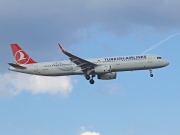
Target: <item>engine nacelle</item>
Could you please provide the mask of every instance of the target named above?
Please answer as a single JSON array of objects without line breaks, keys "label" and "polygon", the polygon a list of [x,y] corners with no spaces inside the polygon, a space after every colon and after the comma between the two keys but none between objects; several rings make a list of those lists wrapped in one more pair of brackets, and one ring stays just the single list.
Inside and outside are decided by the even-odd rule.
[{"label": "engine nacelle", "polygon": [[94,72],[97,73],[107,73],[111,72],[111,66],[109,65],[103,65],[95,67]]},{"label": "engine nacelle", "polygon": [[116,79],[117,73],[115,72],[110,72],[112,73],[99,74],[97,78],[103,80],[107,80]]}]

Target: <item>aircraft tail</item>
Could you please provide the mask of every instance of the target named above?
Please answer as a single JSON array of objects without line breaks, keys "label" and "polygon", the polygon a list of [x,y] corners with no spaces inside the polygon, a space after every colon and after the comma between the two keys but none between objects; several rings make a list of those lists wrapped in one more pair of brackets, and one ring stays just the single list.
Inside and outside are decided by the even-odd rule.
[{"label": "aircraft tail", "polygon": [[11,44],[11,48],[15,59],[17,65],[26,64],[31,64],[36,63],[22,48],[17,44]]}]

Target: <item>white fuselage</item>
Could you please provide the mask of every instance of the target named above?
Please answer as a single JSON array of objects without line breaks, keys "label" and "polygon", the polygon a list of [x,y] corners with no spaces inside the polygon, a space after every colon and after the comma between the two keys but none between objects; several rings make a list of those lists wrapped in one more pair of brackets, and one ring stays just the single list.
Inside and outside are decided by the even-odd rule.
[{"label": "white fuselage", "polygon": [[[169,62],[159,56],[155,55],[139,55],[135,56],[120,56],[116,57],[100,58],[89,59],[87,60],[98,65],[110,65],[111,67],[111,72],[117,72],[126,71],[154,69],[163,67],[168,65],[170,63]],[[9,70],[30,74],[46,76],[56,76],[75,75],[82,75],[86,74],[82,71],[81,67],[78,66],[69,60],[65,60],[67,61],[63,61],[45,62],[32,64],[22,65],[20,65],[27,68],[23,69],[19,69],[12,67],[9,68]],[[92,73],[95,74],[96,76],[96,73]]]}]

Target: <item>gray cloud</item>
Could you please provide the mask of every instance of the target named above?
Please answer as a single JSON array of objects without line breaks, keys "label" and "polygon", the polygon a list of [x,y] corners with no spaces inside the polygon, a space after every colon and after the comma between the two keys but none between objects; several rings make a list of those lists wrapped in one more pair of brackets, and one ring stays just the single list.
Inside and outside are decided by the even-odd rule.
[{"label": "gray cloud", "polygon": [[80,0],[74,1],[66,0],[59,1],[55,0],[51,1],[40,1],[42,0],[37,1],[33,0],[28,2],[26,2],[19,0],[15,2],[4,1],[0,7],[0,16],[6,21],[3,23],[10,24],[6,27],[13,27],[15,31],[17,28],[20,32],[25,31],[30,31],[26,34],[37,34],[41,37],[42,34],[50,37],[53,35],[45,33],[49,30],[55,34],[59,33],[58,35],[66,39],[65,37],[75,36],[76,30],[95,24],[101,24],[104,26],[104,30],[122,34],[129,32],[133,29],[144,27],[153,27],[159,29],[175,29],[180,27],[180,21],[179,16],[180,8],[179,10],[180,2],[177,0],[161,0],[157,1],[153,0],[152,1],[136,0],[129,0],[125,1],[121,0],[96,0],[86,1]]}]

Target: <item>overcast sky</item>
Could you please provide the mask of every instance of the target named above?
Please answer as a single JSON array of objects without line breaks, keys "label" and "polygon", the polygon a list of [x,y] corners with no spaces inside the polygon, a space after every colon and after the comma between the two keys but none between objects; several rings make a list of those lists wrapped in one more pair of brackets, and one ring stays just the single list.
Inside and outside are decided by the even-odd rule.
[{"label": "overcast sky", "polygon": [[[180,111],[179,107],[180,99],[179,73],[180,66],[178,58],[180,58],[179,50],[180,34],[180,0],[153,0],[149,1],[143,0],[80,0],[73,1],[67,0],[33,0],[29,1],[17,0],[0,0],[0,113],[0,134],[9,135],[15,134],[20,135],[28,134],[41,135],[61,134],[68,135],[173,135],[179,135],[180,131],[179,127],[180,123]],[[102,81],[95,79],[95,85],[90,85],[83,76],[55,77],[56,78],[27,75],[8,71],[8,62],[15,62],[10,47],[10,43],[17,43],[35,60],[39,62],[43,61],[62,60],[69,59],[61,53],[57,44],[61,43],[65,49],[78,56],[83,58],[104,57],[111,56],[140,54],[144,52],[162,55],[166,59],[171,62],[169,66],[162,69],[154,70],[154,78],[149,78],[149,71],[128,72],[118,73],[118,79],[110,81]]]}]

